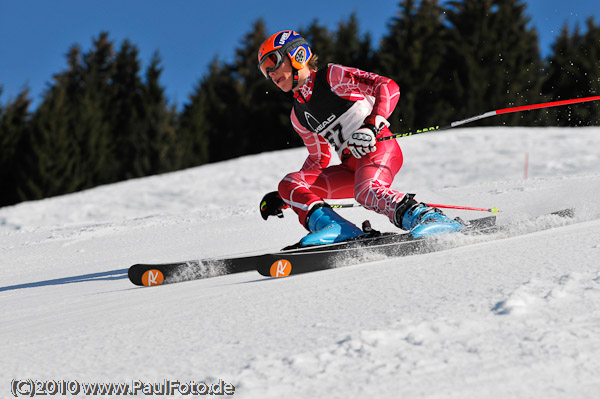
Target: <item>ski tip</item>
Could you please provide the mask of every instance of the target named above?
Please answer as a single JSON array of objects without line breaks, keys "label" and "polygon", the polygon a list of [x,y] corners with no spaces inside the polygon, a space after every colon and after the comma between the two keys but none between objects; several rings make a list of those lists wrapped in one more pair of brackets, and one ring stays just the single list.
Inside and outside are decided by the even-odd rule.
[{"label": "ski tip", "polygon": [[269,272],[271,277],[285,277],[289,276],[292,271],[292,266],[291,262],[285,259],[278,259],[270,266]]},{"label": "ski tip", "polygon": [[164,283],[165,277],[163,273],[159,268],[148,265],[137,264],[130,267],[128,271],[128,276],[131,282],[136,285],[141,286],[145,286],[149,287],[152,286],[161,285]]},{"label": "ski tip", "polygon": [[501,211],[496,207],[494,207],[488,210],[493,214],[496,215]]}]

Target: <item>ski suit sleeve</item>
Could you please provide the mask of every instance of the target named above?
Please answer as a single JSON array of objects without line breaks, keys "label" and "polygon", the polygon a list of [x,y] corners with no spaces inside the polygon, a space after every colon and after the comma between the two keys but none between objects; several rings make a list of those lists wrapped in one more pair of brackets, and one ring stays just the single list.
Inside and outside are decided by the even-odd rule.
[{"label": "ski suit sleeve", "polygon": [[397,105],[400,95],[400,88],[393,80],[370,72],[363,71],[359,69],[340,65],[333,64],[329,66],[328,77],[328,81],[334,93],[343,98],[356,101],[368,96],[374,98],[373,111],[365,118],[365,122],[374,125],[376,116],[381,115],[387,119],[391,114]]},{"label": "ski suit sleeve", "polygon": [[309,154],[301,169],[301,170],[322,169],[328,166],[331,158],[331,151],[328,143],[326,139],[314,132],[305,129],[299,122],[294,112],[292,110],[291,115],[292,126],[302,139],[307,149]]}]

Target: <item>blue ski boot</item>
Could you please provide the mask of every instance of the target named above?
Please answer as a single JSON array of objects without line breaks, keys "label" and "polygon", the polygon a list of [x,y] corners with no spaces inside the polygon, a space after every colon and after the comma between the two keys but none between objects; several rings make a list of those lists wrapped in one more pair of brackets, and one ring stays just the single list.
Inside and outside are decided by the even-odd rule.
[{"label": "blue ski boot", "polygon": [[430,207],[426,204],[416,202],[413,198],[415,194],[407,194],[403,200],[396,208],[394,216],[394,224],[402,229],[407,230],[411,236],[415,238],[459,231],[463,229],[465,225],[444,215],[439,209]]},{"label": "blue ski boot", "polygon": [[362,230],[350,222],[339,216],[330,206],[324,204],[318,204],[312,209],[307,217],[306,227],[311,232],[301,239],[299,243],[302,246],[320,245],[336,243],[361,236],[365,234]]}]

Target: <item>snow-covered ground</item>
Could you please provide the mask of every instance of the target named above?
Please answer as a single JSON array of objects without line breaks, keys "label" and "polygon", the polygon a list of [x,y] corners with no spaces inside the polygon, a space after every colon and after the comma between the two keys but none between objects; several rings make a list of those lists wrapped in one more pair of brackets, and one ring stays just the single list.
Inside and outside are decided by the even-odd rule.
[{"label": "snow-covered ground", "polygon": [[[10,397],[14,379],[92,382],[158,383],[170,380],[216,383],[220,380],[235,386],[234,398],[600,398],[600,128],[470,128],[400,139],[406,161],[393,186],[398,190],[417,193],[417,200],[501,209],[498,224],[517,223],[533,231],[531,217],[567,207],[576,207],[575,219],[540,232],[482,240],[438,253],[379,261],[281,279],[267,279],[254,272],[150,288],[132,286],[126,276],[128,265],[141,262],[163,262],[275,250],[298,240],[305,232],[292,213],[263,222],[257,211],[263,194],[274,189],[282,175],[301,166],[306,153],[303,148],[251,156],[174,173],[119,183],[61,197],[0,208],[0,342],[0,397]],[[359,208],[339,210],[356,224],[367,218],[381,231],[395,230],[386,219]],[[446,211],[450,216],[475,217],[482,214],[462,211]]]}]

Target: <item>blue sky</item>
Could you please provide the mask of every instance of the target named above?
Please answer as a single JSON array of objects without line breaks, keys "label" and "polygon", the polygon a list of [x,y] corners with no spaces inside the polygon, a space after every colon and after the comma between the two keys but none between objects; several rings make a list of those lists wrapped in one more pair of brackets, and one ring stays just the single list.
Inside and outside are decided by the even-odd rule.
[{"label": "blue sky", "polygon": [[[184,104],[200,78],[207,73],[210,62],[216,57],[223,61],[230,61],[241,40],[258,18],[265,19],[269,31],[274,32],[288,28],[297,29],[308,26],[315,20],[335,31],[339,21],[346,21],[352,12],[356,12],[363,33],[370,32],[374,46],[387,31],[387,26],[398,9],[399,0],[305,0],[296,2],[267,0],[251,1],[241,0],[0,0],[0,84],[3,88],[0,103],[5,103],[16,96],[23,88],[28,87],[35,107],[52,76],[66,67],[65,55],[72,44],[78,44],[86,51],[90,50],[92,40],[102,31],[107,31],[119,47],[124,39],[128,39],[139,48],[144,69],[155,50],[159,51],[164,69],[161,80],[170,103],[180,106]],[[587,17],[594,16],[596,24],[600,23],[600,0],[528,0],[528,13],[539,34],[542,54],[547,54],[552,43],[564,24],[568,22],[572,26],[578,22],[583,28]]]}]

